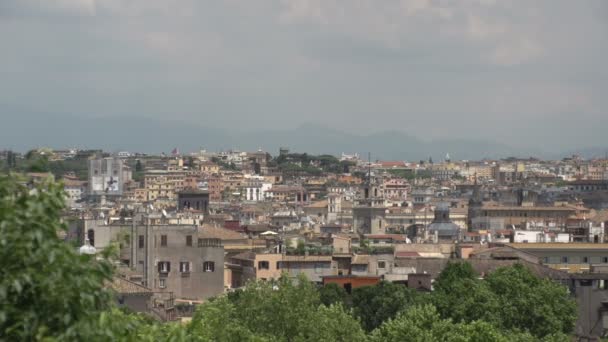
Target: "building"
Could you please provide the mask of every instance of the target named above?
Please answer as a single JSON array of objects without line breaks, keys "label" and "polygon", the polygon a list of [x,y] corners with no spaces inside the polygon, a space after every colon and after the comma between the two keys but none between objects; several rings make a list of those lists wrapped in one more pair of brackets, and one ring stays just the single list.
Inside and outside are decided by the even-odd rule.
[{"label": "building", "polygon": [[575,192],[580,193],[598,191],[608,191],[608,180],[579,180],[567,183],[568,189]]},{"label": "building", "polygon": [[147,171],[144,177],[144,187],[147,191],[148,197],[148,201],[153,201],[160,199],[175,200],[177,197],[177,193],[183,190],[185,186],[186,172],[181,171],[150,170],[152,171]]},{"label": "building", "polygon": [[171,293],[177,298],[196,300],[205,299],[222,293],[224,289],[224,248],[221,240],[210,235],[193,221],[189,224],[162,224],[162,218],[140,216],[130,222],[121,223],[117,222],[109,224],[105,221],[93,220],[85,220],[83,233],[98,251],[110,245],[112,241],[120,242],[120,261],[141,278],[141,284],[155,292],[166,293]]},{"label": "building", "polygon": [[330,193],[327,197],[327,222],[333,222],[340,221],[340,216],[342,212],[342,195],[337,193]]},{"label": "building", "polygon": [[[555,230],[564,231],[569,217],[579,214],[589,213],[588,209],[571,206],[500,206],[488,204],[474,210],[475,215],[479,215],[483,218],[500,219],[503,223],[503,227],[515,227],[523,229],[531,227],[546,227]],[[474,216],[470,218],[471,222],[479,216]],[[478,230],[483,228],[474,226],[473,229]]]},{"label": "building", "polygon": [[70,208],[77,207],[79,202],[84,199],[86,194],[87,188],[87,182],[83,181],[65,178],[63,181],[64,186],[64,190],[66,194],[66,205]]},{"label": "building", "polygon": [[337,268],[335,266],[331,255],[285,255],[279,264],[279,268],[291,278],[297,278],[302,272],[311,282],[322,283],[322,277],[324,276],[337,275]]},{"label": "building", "polygon": [[603,266],[608,266],[608,244],[600,243],[513,243],[508,245],[513,248],[518,250],[538,257],[542,264],[554,269],[565,271],[571,273],[579,273],[590,272],[592,267]]},{"label": "building", "polygon": [[189,210],[193,210],[200,211],[207,214],[209,207],[209,192],[205,190],[193,189],[189,188],[182,191],[178,193],[178,211]]},{"label": "building", "polygon": [[283,258],[283,254],[272,254],[256,253],[249,251],[238,254],[230,258],[230,263],[228,266],[231,272],[231,287],[236,288],[244,286],[249,280],[263,280],[278,279],[281,275],[281,262]]},{"label": "building", "polygon": [[269,198],[276,202],[290,203],[298,205],[302,205],[308,203],[309,201],[308,193],[304,187],[296,185],[274,185],[267,192]]},{"label": "building", "polygon": [[134,312],[139,312],[150,313],[152,305],[151,300],[154,291],[142,285],[119,276],[114,276],[111,282],[108,282],[106,286],[112,289],[115,294],[115,297],[118,307],[126,307]]},{"label": "building", "polygon": [[122,196],[124,180],[123,167],[124,169],[124,163],[122,159],[113,157],[109,157],[105,158],[89,159],[88,193],[93,199],[98,200],[103,198],[116,197]]},{"label": "building", "polygon": [[262,179],[251,178],[245,182],[245,184],[243,188],[246,201],[252,201],[254,202],[263,201],[269,198],[268,192],[272,187],[271,183],[264,182],[262,176]]},{"label": "building", "polygon": [[368,181],[361,189],[358,198],[353,208],[353,225],[354,231],[363,234],[381,234],[385,233],[387,224],[386,221],[386,203],[382,186],[375,181]]},{"label": "building", "polygon": [[354,288],[357,288],[365,286],[373,286],[379,284],[381,280],[381,278],[377,276],[368,276],[346,275],[337,275],[335,276],[323,276],[322,281],[323,285],[332,284],[336,284],[346,290],[346,292],[350,294]]},{"label": "building", "polygon": [[434,220],[428,225],[427,229],[429,237],[435,242],[444,241],[450,241],[452,242],[460,240],[460,227],[452,222],[450,218],[450,209],[448,203],[442,203],[437,205],[434,212]]},{"label": "building", "polygon": [[390,200],[401,201],[406,201],[409,187],[409,183],[402,179],[398,178],[395,178],[384,181],[384,193],[386,198]]},{"label": "building", "polygon": [[218,202],[222,200],[222,194],[225,188],[224,189],[224,184],[223,179],[222,177],[216,174],[214,174],[208,178],[208,185],[209,197],[210,201],[214,202]]}]

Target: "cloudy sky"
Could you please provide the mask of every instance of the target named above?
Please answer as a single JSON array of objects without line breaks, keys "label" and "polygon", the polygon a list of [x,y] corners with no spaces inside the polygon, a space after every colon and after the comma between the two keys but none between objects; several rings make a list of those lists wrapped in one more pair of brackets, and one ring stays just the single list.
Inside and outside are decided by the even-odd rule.
[{"label": "cloudy sky", "polygon": [[40,113],[41,119],[52,114],[66,114],[84,117],[130,116],[171,120],[237,130],[294,127],[309,122],[351,132],[396,130],[427,139],[450,138],[486,139],[518,146],[552,145],[558,147],[604,146],[608,116],[608,1],[602,0],[504,0],[400,0],[0,0],[0,116],[10,125],[11,117],[23,111]]}]

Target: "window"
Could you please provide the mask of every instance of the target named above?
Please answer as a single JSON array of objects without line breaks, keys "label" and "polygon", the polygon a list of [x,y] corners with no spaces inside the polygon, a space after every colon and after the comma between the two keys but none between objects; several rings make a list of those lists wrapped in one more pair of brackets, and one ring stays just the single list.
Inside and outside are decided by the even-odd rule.
[{"label": "window", "polygon": [[276,268],[279,269],[281,268],[281,263],[282,262],[278,261],[276,263]]},{"label": "window", "polygon": [[158,272],[161,273],[169,273],[170,271],[170,262],[166,261],[162,261],[158,262]]},{"label": "window", "polygon": [[139,235],[138,238],[138,247],[140,248],[144,248],[144,235]]},{"label": "window", "polygon": [[89,229],[87,232],[87,239],[88,239],[91,246],[95,246],[95,231],[93,229]]},{"label": "window", "polygon": [[603,257],[602,260],[603,263],[608,263],[608,257]]},{"label": "window", "polygon": [[377,267],[380,269],[384,269],[386,266],[386,262],[384,261],[378,261]]},{"label": "window", "polygon": [[167,235],[161,235],[161,247],[166,247],[167,245]]},{"label": "window", "polygon": [[186,238],[186,246],[191,247],[192,245],[192,235],[187,235]]},{"label": "window", "polygon": [[203,239],[199,238],[198,241],[198,247],[202,247],[203,245]]},{"label": "window", "polygon": [[582,257],[582,262],[584,263],[588,263],[589,262],[589,258],[585,256],[586,257]]},{"label": "window", "polygon": [[562,257],[562,263],[567,264],[568,262],[568,257]]},{"label": "window", "polygon": [[180,262],[180,272],[183,273],[189,273],[190,271],[190,262],[186,262],[188,261],[184,262]]},{"label": "window", "polygon": [[258,264],[258,269],[263,270],[268,270],[269,268],[269,262],[267,261],[259,261]]},{"label": "window", "polygon": [[158,287],[161,288],[166,288],[166,279],[160,278],[162,279],[159,279]]},{"label": "window", "polygon": [[203,272],[214,272],[215,270],[215,263],[211,261],[207,261],[203,263]]}]

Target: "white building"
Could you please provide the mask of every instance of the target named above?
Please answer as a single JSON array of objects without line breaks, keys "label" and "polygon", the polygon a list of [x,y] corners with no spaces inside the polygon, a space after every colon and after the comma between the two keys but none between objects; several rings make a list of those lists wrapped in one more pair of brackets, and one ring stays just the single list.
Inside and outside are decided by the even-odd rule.
[{"label": "white building", "polygon": [[567,243],[571,241],[570,234],[564,233],[554,233],[539,231],[534,231],[514,230],[514,242],[517,243]]}]

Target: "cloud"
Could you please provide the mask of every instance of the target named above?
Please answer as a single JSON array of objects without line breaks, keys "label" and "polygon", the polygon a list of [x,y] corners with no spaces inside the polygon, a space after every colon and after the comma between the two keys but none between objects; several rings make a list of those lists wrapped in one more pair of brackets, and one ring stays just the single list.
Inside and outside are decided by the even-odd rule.
[{"label": "cloud", "polygon": [[61,16],[65,15],[86,16],[91,16],[96,14],[96,0],[55,0],[51,1],[41,0],[3,0],[0,4],[0,17],[15,15],[20,16],[43,15],[50,15]]},{"label": "cloud", "polygon": [[[457,137],[477,135],[512,141],[505,132],[517,136],[515,140],[533,142],[534,138],[519,132],[518,123],[532,117],[532,129],[546,129],[541,122],[550,122],[557,141],[569,131],[567,115],[585,115],[597,124],[607,124],[605,91],[608,87],[608,74],[602,57],[608,53],[604,0],[574,2],[566,0],[514,1],[471,0],[452,1],[430,0],[227,0],[209,1],[187,0],[0,0],[0,116],[3,106],[94,117],[134,115],[153,118],[165,118],[239,129],[261,127],[286,128],[306,122],[320,123],[355,132],[398,129],[424,137]],[[584,139],[596,141],[595,135]]]}]

